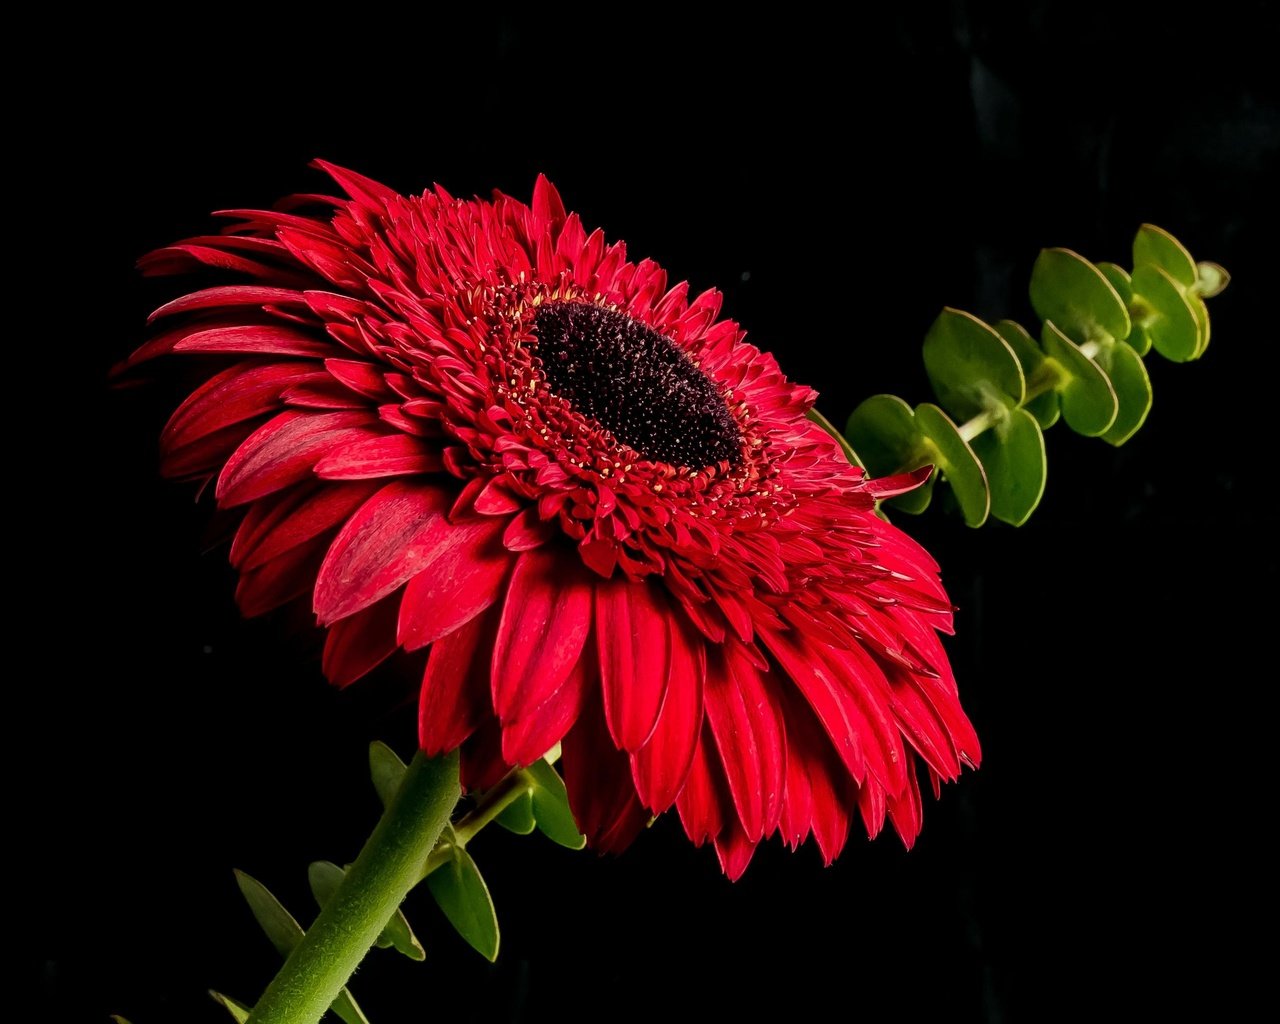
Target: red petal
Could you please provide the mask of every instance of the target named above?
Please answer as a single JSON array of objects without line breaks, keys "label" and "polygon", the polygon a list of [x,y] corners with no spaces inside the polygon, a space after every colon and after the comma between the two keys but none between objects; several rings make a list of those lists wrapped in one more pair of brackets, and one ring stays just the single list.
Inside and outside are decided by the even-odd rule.
[{"label": "red petal", "polygon": [[242,573],[236,587],[235,598],[242,615],[252,617],[263,614],[305,594],[324,555],[325,538],[321,537],[312,542],[296,546],[278,557],[256,568]]},{"label": "red petal", "polygon": [[288,409],[274,417],[251,435],[228,460],[219,476],[215,494],[221,507],[230,507],[260,498],[309,477],[317,460],[336,445],[344,444],[368,435],[369,415],[364,412],[348,411],[318,414]]},{"label": "red petal", "polygon": [[148,319],[148,324],[163,317],[180,313],[230,306],[254,305],[263,306],[270,304],[291,305],[306,305],[305,295],[297,290],[266,286],[235,285],[206,288],[180,297],[156,309]]},{"label": "red petal", "polygon": [[695,754],[703,721],[706,644],[689,626],[677,619],[670,622],[671,660],[667,694],[654,732],[645,745],[632,756],[632,771],[636,788],[644,804],[656,815],[670,808],[683,787]]},{"label": "red petal", "polygon": [[554,524],[540,519],[536,507],[529,507],[512,518],[504,531],[503,544],[508,550],[515,551],[531,550],[547,542],[554,534]]},{"label": "red petal", "polygon": [[498,615],[492,614],[478,616],[435,643],[431,650],[423,677],[419,706],[419,745],[427,755],[434,756],[458,748],[490,715],[489,683],[489,659],[497,629]]},{"label": "red petal", "polygon": [[899,792],[905,781],[904,755],[896,728],[888,723],[885,711],[853,675],[850,667],[836,661],[840,654],[819,643],[803,641],[795,632],[781,633],[761,628],[759,632],[782,669],[796,684],[818,717],[844,763],[856,781],[861,782],[869,769],[893,792]]},{"label": "red petal", "polygon": [[902,793],[897,798],[890,798],[888,805],[889,817],[907,849],[912,847],[921,830],[923,822],[922,803],[917,774],[913,767],[908,773],[908,782]]},{"label": "red petal", "polygon": [[491,684],[495,710],[503,723],[527,716],[560,688],[580,656],[591,624],[591,585],[572,557],[559,550],[541,548],[519,555],[507,591],[498,638],[493,652]]},{"label": "red petal", "polygon": [[593,700],[563,740],[563,765],[570,806],[579,827],[600,852],[618,852],[626,847],[644,824],[645,818],[630,778],[627,756],[612,745],[599,702]]},{"label": "red petal", "polygon": [[323,479],[352,480],[438,472],[443,466],[438,450],[426,447],[419,439],[403,434],[394,434],[362,440],[335,450],[315,464],[315,474]]},{"label": "red petal", "polygon": [[487,790],[500,782],[509,768],[501,757],[500,732],[497,720],[490,717],[461,746],[460,774],[463,790],[469,792]]},{"label": "red petal", "polygon": [[771,697],[756,668],[733,649],[723,648],[709,659],[705,695],[707,721],[719,752],[726,780],[747,839],[754,843],[776,826],[785,782],[785,756],[783,734]]},{"label": "red petal", "polygon": [[722,870],[730,881],[737,881],[745,871],[756,849],[757,842],[750,839],[737,822],[732,822],[715,838],[714,845]]},{"label": "red petal", "polygon": [[718,777],[717,760],[714,753],[714,742],[705,724],[684,785],[676,801],[680,818],[687,835],[695,845],[701,845],[721,833],[725,823],[725,811],[731,806],[731,799],[723,791],[723,780]]},{"label": "red petal", "polygon": [[324,375],[316,363],[295,361],[264,365],[254,362],[237,364],[211,378],[190,395],[174,413],[166,425],[162,435],[162,447],[166,452],[186,445],[226,427],[281,408],[280,393],[298,382],[321,380]]},{"label": "red petal", "polygon": [[415,650],[453,631],[493,604],[501,593],[501,586],[512,560],[497,541],[503,524],[489,520],[472,520],[454,525],[446,522],[439,532],[434,548],[427,555],[418,574],[410,581],[401,608],[399,627],[400,642],[408,650]]},{"label": "red petal", "polygon": [[633,583],[621,578],[597,583],[595,587],[596,637],[605,714],[611,734],[619,748],[632,752],[639,750],[652,734],[667,691],[671,655],[668,622],[670,611],[654,585],[647,582]]},{"label": "red petal", "polygon": [[337,535],[320,570],[315,586],[314,609],[323,625],[341,619],[377,601],[419,573],[433,556],[436,548],[449,529],[445,514],[451,497],[442,490],[398,480],[383,487],[361,506]]},{"label": "red petal", "polygon": [[584,654],[578,661],[562,686],[529,715],[503,725],[502,750],[504,759],[510,764],[527,765],[544,755],[562,740],[581,714],[589,692],[598,682],[593,659]]},{"label": "red petal", "polygon": [[362,482],[324,486],[301,486],[254,503],[240,525],[231,548],[230,559],[233,566],[243,571],[255,568],[326,531],[337,527],[372,493],[376,485]]},{"label": "red petal", "polygon": [[243,325],[218,328],[193,333],[176,343],[172,350],[176,352],[192,352],[222,354],[236,353],[323,357],[334,353],[336,347],[322,335],[280,325]]},{"label": "red petal", "polygon": [[332,625],[326,638],[322,661],[322,670],[332,684],[344,687],[366,674],[392,654],[396,648],[395,627],[399,601],[392,597],[366,608]]}]

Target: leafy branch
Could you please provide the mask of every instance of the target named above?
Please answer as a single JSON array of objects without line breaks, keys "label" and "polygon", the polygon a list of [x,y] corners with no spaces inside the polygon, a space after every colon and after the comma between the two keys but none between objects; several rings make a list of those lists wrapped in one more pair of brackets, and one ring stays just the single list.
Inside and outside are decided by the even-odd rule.
[{"label": "leafy branch", "polygon": [[1171,234],[1150,224],[1141,226],[1134,240],[1132,272],[1112,263],[1094,264],[1069,249],[1043,249],[1033,268],[1030,283],[1031,305],[1042,323],[1038,340],[1012,320],[990,325],[963,311],[945,308],[926,334],[922,357],[938,402],[910,406],[897,396],[882,394],[866,399],[851,414],[846,427],[847,451],[875,477],[932,466],[936,469],[921,487],[891,500],[899,509],[916,514],[928,507],[939,475],[949,484],[966,524],[977,528],[991,516],[1016,526],[1025,522],[1041,500],[1047,474],[1043,431],[1061,419],[1075,432],[1121,446],[1143,425],[1152,404],[1152,389],[1143,357],[1152,349],[1176,363],[1199,359],[1210,341],[1210,323],[1204,300],[1225,288],[1230,276],[1217,264],[1196,261]]}]

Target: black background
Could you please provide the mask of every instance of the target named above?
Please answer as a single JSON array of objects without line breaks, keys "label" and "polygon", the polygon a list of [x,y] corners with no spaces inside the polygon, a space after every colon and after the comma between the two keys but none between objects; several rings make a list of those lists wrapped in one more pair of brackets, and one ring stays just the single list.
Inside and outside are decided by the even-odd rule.
[{"label": "black background", "polygon": [[182,25],[79,21],[69,42],[46,41],[15,116],[31,181],[11,196],[12,252],[35,251],[33,272],[11,277],[7,298],[30,369],[10,376],[19,479],[12,544],[23,596],[11,622],[10,731],[17,736],[18,935],[41,1021],[218,1022],[207,986],[250,1000],[276,964],[233,886],[232,866],[248,869],[304,914],[308,860],[352,858],[378,813],[363,768],[370,738],[412,744],[408,691],[389,675],[339,695],[322,682],[311,639],[284,616],[246,623],[237,618],[224,550],[201,551],[209,509],[156,477],[155,438],[174,392],[108,393],[105,370],[143,339],[143,316],[174,290],[136,277],[131,263],[150,248],[206,229],[212,208],[260,205],[326,184],[305,162],[319,155],[411,192],[438,180],[456,194],[529,193],[536,171],[548,172],[574,210],[696,287],[721,286],[727,308],[840,423],[859,399],[881,390],[926,400],[919,342],[942,304],[1031,321],[1025,286],[1038,247],[1058,244],[1124,264],[1136,225],[1153,220],[1235,276],[1212,306],[1213,344],[1197,365],[1149,360],[1156,402],[1145,430],[1119,451],[1058,426],[1047,435],[1050,475],[1044,505],[1026,528],[968,530],[939,508],[902,523],[935,551],[960,614],[952,658],[987,761],[929,805],[917,849],[854,838],[835,867],[769,845],[735,886],[666,819],[617,860],[490,831],[473,845],[504,925],[502,957],[491,967],[453,938],[423,893],[407,906],[430,952],[425,966],[376,953],[352,985],[374,1022],[813,1015],[865,1020],[1150,1019],[1173,1011],[1228,1020],[1251,1005],[1271,961],[1253,935],[1275,911],[1264,780],[1271,764],[1276,514],[1270,498],[1277,276],[1273,203],[1280,141],[1273,4],[1218,3],[1191,20],[1170,10],[961,2],[898,13],[715,19],[633,5],[587,21],[560,8],[448,17],[352,9],[280,26],[226,8]]}]

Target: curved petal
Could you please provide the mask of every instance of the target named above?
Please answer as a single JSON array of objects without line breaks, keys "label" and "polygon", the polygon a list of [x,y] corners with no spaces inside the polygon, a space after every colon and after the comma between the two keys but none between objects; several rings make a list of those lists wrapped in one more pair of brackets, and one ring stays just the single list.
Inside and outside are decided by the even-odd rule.
[{"label": "curved petal", "polygon": [[483,724],[490,712],[488,677],[489,656],[497,630],[498,614],[492,611],[476,617],[437,641],[431,650],[423,676],[419,705],[419,746],[426,754],[433,757],[457,748]]},{"label": "curved petal", "polygon": [[671,659],[667,693],[655,728],[647,743],[632,756],[632,772],[637,791],[643,803],[655,814],[663,813],[672,806],[684,785],[693,761],[702,727],[704,711],[704,684],[707,658],[705,641],[692,628],[678,619],[670,621]]},{"label": "curved petal", "polygon": [[427,555],[418,574],[410,580],[401,609],[398,638],[407,650],[418,649],[453,631],[493,604],[501,594],[502,583],[513,560],[504,550],[499,540],[503,524],[490,520],[471,520],[442,527],[436,545]]},{"label": "curved petal", "polygon": [[521,553],[511,575],[492,658],[491,683],[494,708],[501,721],[508,722],[528,715],[561,687],[581,655],[591,623],[591,585],[579,568],[556,550],[541,548]]},{"label": "curved petal", "polygon": [[451,497],[441,489],[406,481],[396,481],[378,490],[351,517],[332,543],[315,583],[314,610],[323,625],[348,616],[382,598],[417,574],[430,560],[449,527],[445,517]]},{"label": "curved petal", "polygon": [[654,585],[648,582],[633,583],[622,577],[595,584],[596,636],[605,716],[612,737],[619,748],[632,752],[638,751],[652,735],[666,695],[671,658],[668,619],[671,610]]}]

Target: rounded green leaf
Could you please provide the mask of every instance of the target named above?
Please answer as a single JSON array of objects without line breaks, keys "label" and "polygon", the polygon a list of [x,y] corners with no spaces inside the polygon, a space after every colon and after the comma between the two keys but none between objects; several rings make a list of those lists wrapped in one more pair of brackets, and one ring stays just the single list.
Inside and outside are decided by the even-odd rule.
[{"label": "rounded green leaf", "polygon": [[525,790],[495,818],[497,823],[506,829],[516,834],[525,835],[532,833],[535,828],[535,822],[532,795],[531,790]]},{"label": "rounded green leaf", "polygon": [[586,842],[585,836],[581,834],[569,807],[565,784],[553,766],[544,759],[540,759],[529,766],[526,771],[534,783],[533,799],[533,811],[538,829],[548,838],[559,845],[576,850],[584,849]]},{"label": "rounded green leaf", "polygon": [[990,497],[986,476],[981,464],[968,443],[963,439],[954,423],[941,408],[925,402],[915,409],[916,424],[935,449],[937,467],[945,475],[953,490],[966,524],[977,528],[986,520],[990,509]]},{"label": "rounded green leaf", "polygon": [[450,860],[426,877],[427,885],[433,897],[457,932],[478,952],[491,962],[496,960],[499,947],[499,932],[495,909],[487,887],[470,855],[463,848],[453,845]]},{"label": "rounded green leaf", "polygon": [[1025,395],[1025,380],[1022,368],[1015,353],[996,331],[972,315],[952,308],[945,308],[931,326],[924,341],[923,356],[927,374],[943,408],[961,420],[972,418],[993,405],[1020,405]]},{"label": "rounded green leaf", "polygon": [[886,476],[902,470],[914,469],[929,462],[921,434],[915,422],[914,413],[904,400],[892,395],[882,394],[872,396],[861,403],[850,416],[846,426],[846,437],[865,462],[865,468],[874,477]]},{"label": "rounded green leaf", "polygon": [[1043,434],[1035,417],[1025,408],[1010,410],[1008,417],[994,428],[974,438],[970,444],[985,470],[991,493],[991,515],[1014,526],[1021,526],[1036,508],[1043,494],[1047,471]]},{"label": "rounded green leaf", "polygon": [[[1042,379],[1047,371],[1044,353],[1024,328],[1009,319],[995,323],[995,329],[1015,353],[1023,369],[1029,391],[1044,386]],[[1042,429],[1047,429],[1059,419],[1060,411],[1057,393],[1050,388],[1025,401],[1024,407],[1034,416]]]},{"label": "rounded green leaf", "polygon": [[1132,280],[1135,301],[1139,301],[1149,310],[1143,325],[1155,348],[1161,355],[1176,362],[1184,362],[1195,358],[1202,349],[1200,341],[1200,327],[1195,313],[1175,280],[1163,269],[1152,264],[1135,267]]},{"label": "rounded green leaf", "polygon": [[1046,354],[1052,358],[1066,375],[1066,379],[1058,388],[1063,417],[1072,429],[1087,436],[1103,435],[1116,419],[1118,408],[1116,393],[1104,372],[1051,322],[1047,321],[1043,326],[1042,340]]},{"label": "rounded green leaf", "polygon": [[1142,359],[1134,349],[1124,343],[1110,346],[1099,354],[1097,361],[1109,378],[1117,396],[1118,410],[1114,423],[1102,436],[1104,440],[1116,446],[1123,444],[1142,426],[1150,410],[1152,402],[1152,390],[1148,374]]},{"label": "rounded green leaf", "polygon": [[1128,305],[1131,298],[1131,282],[1129,273],[1117,264],[1109,262],[1100,262],[1095,265],[1115,290],[1121,301]]},{"label": "rounded green leaf", "polygon": [[1103,335],[1120,341],[1130,333],[1131,323],[1126,304],[1101,271],[1086,259],[1071,250],[1052,248],[1043,250],[1033,266],[1030,288],[1032,306],[1042,321],[1052,320],[1065,334],[1081,343],[1098,339]]},{"label": "rounded green leaf", "polygon": [[1135,270],[1144,265],[1156,266],[1163,270],[1177,283],[1187,288],[1196,283],[1198,274],[1196,264],[1184,246],[1170,232],[1151,224],[1143,224],[1136,234],[1133,245],[1133,258]]}]

